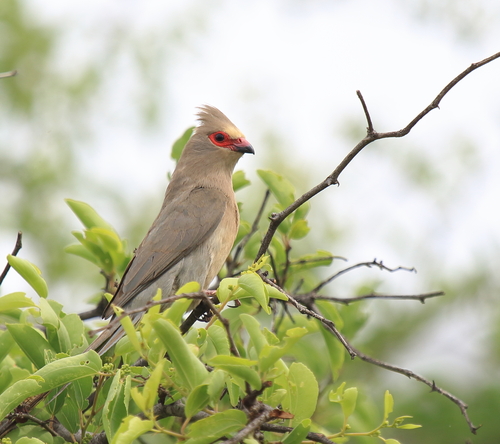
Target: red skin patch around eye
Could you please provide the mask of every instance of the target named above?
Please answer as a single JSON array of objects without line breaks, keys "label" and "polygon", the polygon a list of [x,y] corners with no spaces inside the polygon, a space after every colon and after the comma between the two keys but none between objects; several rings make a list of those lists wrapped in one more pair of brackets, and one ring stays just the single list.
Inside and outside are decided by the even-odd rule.
[{"label": "red skin patch around eye", "polygon": [[[211,134],[208,136],[211,142],[215,145],[221,147],[225,147],[230,149],[234,151],[239,151],[239,149],[251,146],[249,142],[243,137],[239,138],[232,139],[227,133],[220,131]],[[221,135],[224,136],[224,139],[220,141],[217,140],[216,137]]]}]

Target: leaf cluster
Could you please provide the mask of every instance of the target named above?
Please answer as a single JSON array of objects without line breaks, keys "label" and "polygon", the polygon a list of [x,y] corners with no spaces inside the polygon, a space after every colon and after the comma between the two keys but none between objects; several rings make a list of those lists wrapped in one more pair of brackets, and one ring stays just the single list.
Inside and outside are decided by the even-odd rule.
[{"label": "leaf cluster", "polygon": [[[337,382],[346,356],[343,346],[315,320],[284,309],[288,296],[281,291],[315,281],[315,268],[331,264],[333,256],[325,250],[293,258],[291,243],[308,235],[307,213],[309,208],[307,204],[300,207],[280,228],[269,248],[269,254],[253,262],[262,234],[258,228],[259,221],[243,221],[226,271],[238,270],[236,276],[221,278],[214,299],[202,292],[196,283],[188,283],[174,296],[162,297],[160,289],[152,302],[142,309],[146,313],[135,326],[128,313],[116,308],[116,322],[120,321],[127,335],[116,345],[112,355],[102,357],[87,348],[90,342],[89,327],[75,314],[67,314],[58,302],[48,299],[49,290],[38,268],[21,257],[9,256],[9,263],[33,288],[39,296],[38,303],[19,292],[0,297],[0,316],[6,329],[0,333],[0,418],[18,426],[7,430],[12,441],[28,436],[49,443],[75,440],[87,442],[104,434],[111,443],[130,443],[139,437],[162,434],[168,442],[185,441],[190,444],[203,444],[241,436],[251,443],[256,435],[265,442],[280,441],[292,444],[309,440],[325,442],[345,440],[355,436],[372,436],[393,444],[398,441],[382,438],[380,430],[387,427],[413,428],[402,423],[406,416],[389,423],[388,416],[392,411],[392,397],[386,392],[384,418],[380,425],[365,432],[353,432],[347,421],[355,412],[357,389]],[[66,202],[84,225],[84,231],[73,233],[78,242],[65,250],[94,264],[106,278],[106,289],[112,292],[112,284],[123,272],[130,258],[126,243],[108,222],[87,204],[72,200]],[[274,199],[270,212],[280,211],[295,200],[295,192],[289,180],[271,171],[258,171]],[[183,336],[179,328],[194,299],[207,304],[212,315],[205,325],[196,325]],[[337,403],[341,406],[343,418],[341,428],[314,420],[318,408],[330,410],[335,418]],[[330,302],[318,302],[319,311],[341,329],[344,324],[340,311]],[[241,171],[234,174],[234,188],[238,190],[249,183]],[[262,275],[271,276],[281,287],[264,282]],[[49,391],[40,405],[29,401]],[[160,310],[165,301],[172,303],[165,311]],[[180,142],[176,142],[173,155],[177,156]],[[188,133],[181,136],[184,144]]]}]

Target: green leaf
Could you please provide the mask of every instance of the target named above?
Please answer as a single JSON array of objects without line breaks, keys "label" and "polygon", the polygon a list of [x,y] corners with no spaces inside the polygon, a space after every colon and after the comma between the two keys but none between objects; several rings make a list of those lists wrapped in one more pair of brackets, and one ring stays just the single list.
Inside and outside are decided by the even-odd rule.
[{"label": "green leaf", "polygon": [[384,416],[383,421],[386,421],[391,413],[393,412],[394,402],[393,398],[389,391],[390,390],[386,390],[384,396]]},{"label": "green leaf", "polygon": [[316,253],[304,255],[299,258],[292,261],[290,265],[290,270],[295,271],[303,271],[315,268],[322,266],[330,266],[333,261],[333,256],[330,252],[323,250],[318,250]]},{"label": "green leaf", "polygon": [[223,303],[233,300],[238,299],[235,295],[238,289],[238,278],[224,278],[220,283],[217,289],[217,296],[220,302]]},{"label": "green leaf", "polygon": [[68,337],[70,344],[70,348],[67,350],[73,350],[79,347],[87,347],[88,345],[84,332],[85,332],[85,327],[80,317],[76,314],[70,314],[65,316],[60,319],[61,322],[65,327]]},{"label": "green leaf", "polygon": [[[330,332],[323,328],[318,329],[321,333],[327,349],[328,350],[329,362],[333,377],[335,381],[337,380],[344,363],[346,355],[346,351],[344,347],[337,338],[333,336]],[[339,331],[343,326],[343,321],[338,312],[336,307],[331,303],[327,301],[317,301],[317,306],[321,314],[328,319],[333,320]]]},{"label": "green leaf", "polygon": [[197,413],[206,407],[210,400],[210,397],[208,393],[208,384],[203,384],[194,388],[189,395],[186,400],[185,409],[185,414],[187,418],[191,418]]},{"label": "green leaf", "polygon": [[208,376],[208,372],[203,364],[193,353],[188,345],[184,340],[177,329],[169,320],[159,319],[153,323],[153,327],[166,348],[179,377],[186,387],[192,390],[195,387],[204,383]]},{"label": "green leaf", "polygon": [[40,440],[40,439],[33,437],[32,438],[24,436],[16,441],[16,444],[46,444],[45,442]]},{"label": "green leaf", "polygon": [[42,368],[45,364],[45,351],[49,350],[55,354],[56,353],[47,340],[42,336],[41,332],[29,325],[25,324],[8,324],[7,329],[23,352],[38,369]]},{"label": "green leaf", "polygon": [[57,417],[60,421],[64,427],[66,427],[71,433],[75,433],[79,430],[80,426],[80,418],[79,414],[80,410],[75,400],[70,397],[66,397],[64,405],[57,413]]},{"label": "green leaf", "polygon": [[246,179],[244,171],[240,170],[238,171],[237,171],[232,175],[232,179],[233,189],[235,192],[247,186],[251,183],[250,181]]},{"label": "green leaf", "polygon": [[303,220],[298,220],[292,223],[292,225],[288,234],[288,236],[292,239],[298,240],[303,238],[309,233],[310,229],[308,225],[307,220],[301,219]]},{"label": "green leaf", "polygon": [[55,388],[83,377],[96,375],[100,370],[102,366],[101,358],[95,351],[92,350],[85,353],[78,355],[57,360],[48,364],[26,379],[18,381],[5,390],[0,396],[0,418],[4,418],[7,413],[8,413],[28,397],[37,395],[51,390]]},{"label": "green leaf", "polygon": [[56,329],[58,328],[60,323],[59,318],[57,314],[53,308],[47,300],[44,299],[39,301],[40,311],[40,315],[42,322],[45,327],[50,326]]},{"label": "green leaf", "polygon": [[273,286],[266,283],[265,284],[268,294],[269,299],[276,299],[286,301],[288,300],[288,297],[283,293],[279,290]]},{"label": "green leaf", "polygon": [[80,411],[81,410],[85,410],[88,404],[88,399],[93,390],[93,376],[81,378],[75,381],[68,387],[68,391],[70,395],[75,401]]},{"label": "green leaf", "polygon": [[358,391],[356,387],[350,387],[344,391],[343,398],[340,402],[344,416],[346,419],[353,414],[356,407],[356,404]]},{"label": "green leaf", "polygon": [[94,254],[91,253],[88,248],[80,244],[74,244],[67,246],[63,249],[66,253],[75,255],[80,257],[92,263],[97,266],[99,266],[99,262]]},{"label": "green leaf", "polygon": [[[211,343],[213,345],[215,354],[218,355],[229,355],[230,353],[229,341],[226,335],[226,331],[221,327],[217,325],[213,325],[208,328],[207,333]],[[211,356],[206,358],[210,359]]]},{"label": "green leaf", "polygon": [[283,176],[276,173],[272,171],[266,170],[258,170],[257,172],[260,177],[268,187],[279,203],[281,205],[285,208],[292,204],[295,199],[294,195],[295,191],[293,185]]},{"label": "green leaf", "polygon": [[71,199],[64,199],[73,212],[78,218],[86,228],[90,229],[96,227],[104,228],[109,230],[114,231],[114,228],[102,218],[98,214],[91,206],[86,203],[79,201]]},{"label": "green leaf", "polygon": [[37,306],[31,299],[25,296],[25,293],[21,292],[14,292],[1,297],[0,298],[0,312],[6,312],[18,308],[33,307]]},{"label": "green leaf", "polygon": [[283,401],[283,408],[295,416],[291,421],[292,426],[296,427],[305,419],[311,418],[316,408],[318,398],[319,390],[317,381],[313,373],[303,364],[299,362],[295,362],[290,365],[288,380],[288,392],[287,396]]},{"label": "green leaf", "polygon": [[301,219],[305,219],[306,217],[309,212],[311,206],[309,201],[307,201],[299,207],[297,209],[294,213],[293,216],[293,220],[296,221]]},{"label": "green leaf", "polygon": [[396,428],[401,429],[414,429],[422,427],[421,425],[413,424],[404,424],[396,426]]},{"label": "green leaf", "polygon": [[148,410],[153,408],[156,399],[158,394],[158,388],[160,384],[161,379],[164,366],[167,361],[163,357],[156,365],[148,380],[146,382],[144,388],[143,393],[145,400],[145,406]]},{"label": "green leaf", "polygon": [[7,257],[8,262],[18,273],[37,293],[41,298],[46,298],[48,294],[48,288],[45,280],[41,277],[41,273],[39,269],[33,264],[26,260],[10,254]]},{"label": "green leaf", "polygon": [[307,329],[299,327],[287,331],[288,338],[285,338],[284,345],[280,347],[267,345],[263,347],[259,355],[259,366],[261,371],[265,372],[271,368],[282,357],[288,352],[299,339],[308,333]]},{"label": "green leaf", "polygon": [[[135,351],[142,355],[143,351],[142,350],[141,344],[137,336],[135,326],[131,319],[128,315],[120,319],[120,323],[123,328],[125,332],[127,337],[132,345]],[[112,307],[115,313],[116,317],[120,317],[124,312],[123,308],[112,305]]]},{"label": "green leaf", "polygon": [[225,373],[221,370],[216,370],[211,372],[207,389],[207,393],[214,404],[219,401],[220,395],[225,386],[225,377],[226,379]]},{"label": "green leaf", "polygon": [[124,376],[121,370],[118,370],[112,380],[102,411],[102,419],[104,428],[107,437],[112,437],[116,434],[120,427],[123,419],[127,417],[128,413],[130,393],[131,378],[129,374],[123,381]]},{"label": "green leaf", "polygon": [[255,298],[259,304],[267,314],[271,314],[271,310],[269,306],[269,297],[266,286],[262,280],[257,273],[253,272],[247,272],[241,276],[238,280],[238,285],[244,290]]},{"label": "green leaf", "polygon": [[131,444],[138,438],[148,432],[152,430],[154,426],[154,421],[148,420],[142,420],[138,417],[134,416],[127,416],[123,421],[116,433],[112,436],[107,436],[108,442],[111,438],[111,444]]},{"label": "green leaf", "polygon": [[[188,436],[191,438],[206,438],[206,441],[200,441],[208,443],[216,441],[221,437],[235,432],[242,428],[246,425],[247,419],[246,414],[239,410],[230,409],[226,411],[218,413],[191,424],[189,430]],[[186,444],[191,444],[192,440],[191,439],[186,442]]]},{"label": "green leaf", "polygon": [[248,333],[255,349],[258,355],[261,353],[263,347],[269,344],[266,338],[262,332],[260,326],[259,322],[253,316],[246,314],[241,314],[240,318]]},{"label": "green leaf", "polygon": [[196,127],[190,127],[175,141],[172,147],[171,154],[171,158],[176,161],[178,161],[186,144],[192,135],[195,128]]},{"label": "green leaf", "polygon": [[260,389],[262,385],[260,377],[258,373],[250,366],[256,365],[258,362],[242,358],[231,356],[222,355],[213,358],[209,362],[209,364],[217,368],[225,371],[235,377],[240,378],[249,383],[254,389]]},{"label": "green leaf", "polygon": [[343,382],[337,389],[338,390],[331,390],[328,397],[330,402],[340,403],[342,401],[344,390],[346,383],[347,382]]},{"label": "green leaf", "polygon": [[309,419],[304,419],[300,424],[295,427],[292,431],[282,442],[284,444],[300,444],[306,437],[310,430],[312,421]]},{"label": "green leaf", "polygon": [[[11,349],[15,343],[14,339],[9,331],[0,331],[0,364],[10,352]],[[2,381],[0,376],[0,388],[2,385]]]}]

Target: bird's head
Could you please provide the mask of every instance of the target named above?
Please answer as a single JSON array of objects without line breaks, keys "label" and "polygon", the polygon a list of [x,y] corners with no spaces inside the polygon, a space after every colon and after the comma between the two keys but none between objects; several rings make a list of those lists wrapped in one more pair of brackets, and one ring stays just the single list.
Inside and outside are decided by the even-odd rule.
[{"label": "bird's head", "polygon": [[255,154],[254,150],[252,146],[246,139],[242,132],[218,109],[209,105],[205,105],[199,108],[198,119],[201,123],[196,129],[193,138],[201,143],[200,148],[205,147],[208,151],[211,148],[217,150],[229,150],[230,152],[242,154],[247,153]]}]

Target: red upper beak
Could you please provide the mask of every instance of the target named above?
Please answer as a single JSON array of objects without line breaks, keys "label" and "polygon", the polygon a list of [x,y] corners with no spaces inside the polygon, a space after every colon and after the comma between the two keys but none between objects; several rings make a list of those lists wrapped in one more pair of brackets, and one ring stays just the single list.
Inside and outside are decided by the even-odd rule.
[{"label": "red upper beak", "polygon": [[234,139],[232,140],[232,144],[234,147],[234,151],[236,151],[242,153],[246,153],[255,154],[255,152],[252,145],[244,138],[237,138],[239,139]]}]

